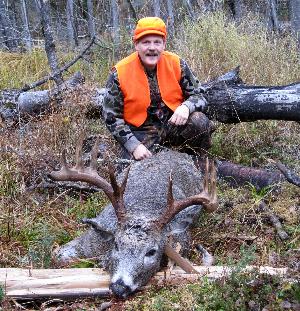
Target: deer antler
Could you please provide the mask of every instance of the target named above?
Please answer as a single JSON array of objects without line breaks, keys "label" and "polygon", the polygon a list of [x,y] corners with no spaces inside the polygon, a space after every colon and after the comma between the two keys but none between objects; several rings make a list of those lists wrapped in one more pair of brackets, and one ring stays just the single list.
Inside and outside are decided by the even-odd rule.
[{"label": "deer antler", "polygon": [[129,167],[125,173],[125,177],[120,187],[116,180],[115,173],[113,168],[110,164],[109,167],[110,184],[104,179],[100,177],[97,171],[97,155],[99,142],[99,138],[97,138],[92,150],[91,155],[91,161],[89,167],[84,167],[82,156],[82,147],[83,143],[84,135],[81,135],[76,148],[76,163],[74,167],[68,167],[66,159],[66,152],[64,149],[61,156],[61,169],[58,171],[52,171],[49,175],[53,180],[60,181],[79,181],[88,183],[102,189],[107,196],[111,202],[115,210],[117,218],[119,222],[123,222],[126,215],[125,205],[124,204],[123,197],[126,186],[128,176],[129,172]]},{"label": "deer antler", "polygon": [[[185,208],[192,205],[202,204],[208,212],[212,212],[216,210],[218,205],[217,201],[216,188],[216,170],[213,162],[210,166],[207,158],[206,161],[206,169],[204,179],[203,187],[203,191],[199,194],[182,199],[176,202],[173,197],[173,183],[171,173],[170,174],[168,190],[167,207],[165,213],[156,221],[161,228],[172,220],[174,216]],[[210,179],[208,178],[210,173]]]}]

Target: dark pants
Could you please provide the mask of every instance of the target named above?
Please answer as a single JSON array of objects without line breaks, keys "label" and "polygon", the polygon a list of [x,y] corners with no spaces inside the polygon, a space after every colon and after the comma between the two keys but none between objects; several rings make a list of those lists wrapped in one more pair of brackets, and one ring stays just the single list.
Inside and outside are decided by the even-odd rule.
[{"label": "dark pants", "polygon": [[[158,145],[167,147],[190,154],[203,155],[211,146],[211,134],[215,129],[213,123],[201,112],[194,112],[190,115],[186,124],[182,126],[176,126],[168,123],[164,125],[158,122],[154,122],[150,125],[143,125],[138,128],[132,127],[131,129],[133,133],[137,138],[142,143],[152,152],[156,151]],[[120,157],[126,159],[132,159],[132,155],[124,148],[122,148]]]}]

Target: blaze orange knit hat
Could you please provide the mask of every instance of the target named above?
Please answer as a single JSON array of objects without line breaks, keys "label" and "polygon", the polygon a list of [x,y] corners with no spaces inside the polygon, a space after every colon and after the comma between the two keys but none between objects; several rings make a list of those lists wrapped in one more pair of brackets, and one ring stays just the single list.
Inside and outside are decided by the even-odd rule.
[{"label": "blaze orange knit hat", "polygon": [[146,35],[151,34],[155,34],[163,36],[165,38],[167,34],[166,27],[166,26],[163,20],[157,17],[146,17],[139,20],[135,29],[133,39],[135,41]]}]

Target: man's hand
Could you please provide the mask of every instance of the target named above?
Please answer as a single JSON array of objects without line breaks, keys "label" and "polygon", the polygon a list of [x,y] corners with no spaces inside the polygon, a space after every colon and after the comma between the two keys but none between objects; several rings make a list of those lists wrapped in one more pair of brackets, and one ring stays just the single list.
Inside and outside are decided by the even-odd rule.
[{"label": "man's hand", "polygon": [[187,122],[190,112],[189,113],[189,108],[185,105],[180,105],[179,108],[178,106],[169,120],[169,123],[176,125],[183,125]]},{"label": "man's hand", "polygon": [[133,152],[133,157],[134,155],[135,160],[140,160],[145,159],[151,156],[152,154],[146,147],[145,145],[141,144],[139,144]]}]

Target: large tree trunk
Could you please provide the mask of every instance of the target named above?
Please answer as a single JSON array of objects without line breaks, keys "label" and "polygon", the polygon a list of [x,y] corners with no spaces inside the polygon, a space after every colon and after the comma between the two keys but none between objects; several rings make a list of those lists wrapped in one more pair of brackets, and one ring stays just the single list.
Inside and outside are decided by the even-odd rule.
[{"label": "large tree trunk", "polygon": [[285,86],[248,86],[243,84],[239,77],[238,68],[231,71],[215,80],[204,85],[206,92],[206,96],[209,103],[206,112],[209,117],[223,123],[234,123],[261,120],[277,120],[300,121],[300,95],[299,91],[300,83],[297,83]]}]

